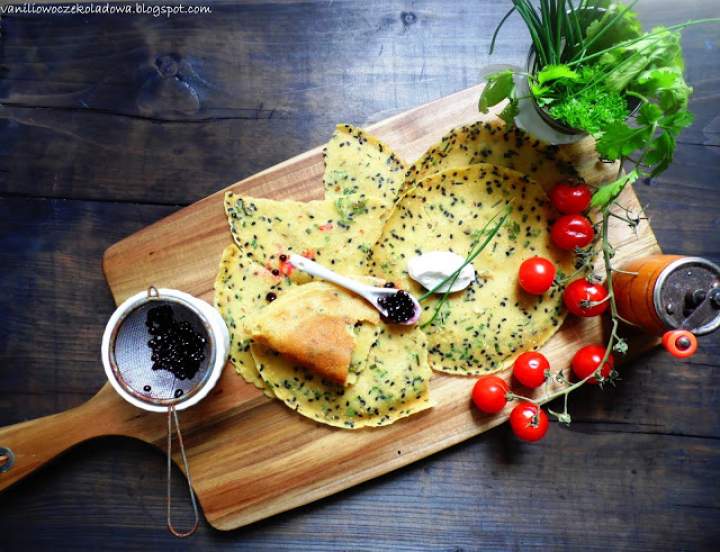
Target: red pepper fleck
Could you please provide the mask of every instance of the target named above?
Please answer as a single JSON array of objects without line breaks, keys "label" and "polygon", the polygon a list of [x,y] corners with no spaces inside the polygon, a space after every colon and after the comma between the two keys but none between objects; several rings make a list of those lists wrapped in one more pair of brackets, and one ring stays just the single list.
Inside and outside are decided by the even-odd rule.
[{"label": "red pepper fleck", "polygon": [[285,260],[286,261],[280,261],[279,266],[279,272],[284,275],[286,276],[290,276],[290,275],[295,268],[289,261]]},{"label": "red pepper fleck", "polygon": [[332,229],[333,228],[333,224],[331,223],[327,223],[318,227],[320,231],[328,231]]},{"label": "red pepper fleck", "polygon": [[313,250],[312,250],[309,249],[302,252],[302,256],[303,256],[309,259],[314,260],[316,256],[316,252]]}]

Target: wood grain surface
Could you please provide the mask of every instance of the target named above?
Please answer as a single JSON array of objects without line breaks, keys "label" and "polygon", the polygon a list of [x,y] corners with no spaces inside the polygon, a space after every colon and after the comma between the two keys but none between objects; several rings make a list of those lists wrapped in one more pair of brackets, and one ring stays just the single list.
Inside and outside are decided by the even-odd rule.
[{"label": "wood grain surface", "polygon": [[[218,3],[213,16],[193,18],[45,17],[2,17],[0,184],[0,341],[0,421],[3,425],[64,410],[88,399],[103,382],[96,345],[113,306],[98,263],[108,245],[227,184],[321,143],[338,119],[364,124],[477,83],[478,70],[488,62],[521,62],[528,43],[524,29],[512,17],[496,57],[486,57],[489,35],[507,7],[504,2],[289,2]],[[339,549],[417,550],[550,548],[555,549],[711,549],[718,540],[719,485],[718,340],[714,335],[701,340],[701,351],[691,362],[677,363],[658,350],[627,365],[618,388],[612,391],[582,390],[572,402],[574,425],[568,430],[553,425],[547,440],[535,447],[519,445],[504,427],[350,491],[235,532],[220,534],[205,526],[189,545],[205,548],[334,550]],[[174,548],[181,546],[163,531],[164,480],[161,456],[130,440],[104,439],[81,446],[60,461],[2,496],[0,523],[4,548]],[[718,31],[697,27],[683,39],[697,123],[681,137],[674,164],[663,177],[636,188],[664,250],[720,259],[717,210],[718,154]],[[167,55],[191,65],[208,85],[194,114],[171,92],[158,99],[158,112],[141,114],[136,101],[150,67]],[[646,26],[717,15],[715,2],[642,1],[638,6]],[[179,497],[184,489],[176,476],[174,492]]]}]

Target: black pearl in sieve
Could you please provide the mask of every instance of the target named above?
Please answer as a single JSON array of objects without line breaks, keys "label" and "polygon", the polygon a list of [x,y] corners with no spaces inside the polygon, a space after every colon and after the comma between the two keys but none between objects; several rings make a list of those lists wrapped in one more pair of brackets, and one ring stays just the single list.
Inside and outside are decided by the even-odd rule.
[{"label": "black pearl in sieve", "polygon": [[181,389],[176,389],[174,393],[174,397],[177,398],[178,398],[183,395],[183,390]]},{"label": "black pearl in sieve", "polygon": [[151,358],[153,362],[152,370],[167,370],[174,374],[179,380],[192,379],[197,373],[201,364],[205,359],[205,352],[207,340],[201,335],[194,331],[190,323],[186,321],[175,321],[173,309],[165,304],[148,310],[146,324],[148,331],[153,337],[147,342],[152,351]]},{"label": "black pearl in sieve", "polygon": [[151,387],[150,385],[146,385],[143,387],[143,391],[147,393],[149,393],[151,391]]}]

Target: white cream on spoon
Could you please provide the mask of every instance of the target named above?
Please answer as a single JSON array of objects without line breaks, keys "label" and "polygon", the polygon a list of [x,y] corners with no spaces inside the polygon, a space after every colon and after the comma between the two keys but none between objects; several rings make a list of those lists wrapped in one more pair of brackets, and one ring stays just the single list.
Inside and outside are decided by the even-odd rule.
[{"label": "white cream on spoon", "polygon": [[[410,277],[429,291],[433,289],[453,274],[467,260],[463,257],[448,251],[433,251],[416,256],[408,262],[408,273]],[[465,289],[475,280],[476,274],[472,263],[468,263],[461,271],[454,283],[450,287],[448,282],[440,288],[434,291],[436,293],[455,292]]]}]

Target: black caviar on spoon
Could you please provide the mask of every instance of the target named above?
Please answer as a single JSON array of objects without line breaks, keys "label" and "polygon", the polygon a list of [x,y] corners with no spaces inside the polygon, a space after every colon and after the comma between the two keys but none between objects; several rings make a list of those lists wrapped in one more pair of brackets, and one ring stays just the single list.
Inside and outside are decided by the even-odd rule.
[{"label": "black caviar on spoon", "polygon": [[381,315],[383,321],[400,324],[407,322],[416,316],[416,306],[410,294],[403,290],[399,290],[394,294],[378,298],[378,304],[388,313],[385,315]]}]

